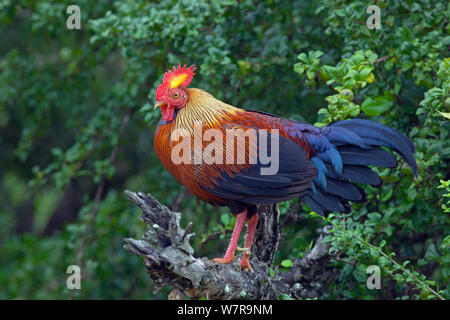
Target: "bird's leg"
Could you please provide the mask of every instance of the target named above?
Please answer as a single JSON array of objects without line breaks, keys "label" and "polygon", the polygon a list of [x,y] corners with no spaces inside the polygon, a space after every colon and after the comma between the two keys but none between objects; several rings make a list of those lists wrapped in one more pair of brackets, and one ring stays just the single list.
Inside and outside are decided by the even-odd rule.
[{"label": "bird's leg", "polygon": [[235,223],[231,239],[227,249],[224,257],[222,258],[216,258],[211,261],[216,262],[223,264],[227,264],[233,262],[236,248],[239,240],[242,229],[246,220],[247,214],[247,210],[244,210],[244,211],[236,215],[236,223]]},{"label": "bird's leg", "polygon": [[240,261],[240,265],[242,270],[245,270],[252,271],[252,266],[251,268],[249,257],[250,257],[251,249],[259,217],[258,213],[255,213],[254,215],[247,219],[247,230],[245,238],[245,242],[243,255]]}]

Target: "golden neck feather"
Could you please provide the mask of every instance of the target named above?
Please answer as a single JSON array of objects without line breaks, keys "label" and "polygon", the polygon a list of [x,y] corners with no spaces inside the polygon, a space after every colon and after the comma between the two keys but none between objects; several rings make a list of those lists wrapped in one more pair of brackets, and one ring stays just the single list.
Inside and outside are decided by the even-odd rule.
[{"label": "golden neck feather", "polygon": [[194,123],[202,123],[204,127],[209,128],[213,127],[223,120],[231,120],[231,117],[236,115],[241,110],[225,103],[215,98],[204,90],[193,88],[186,89],[189,97],[185,107],[180,109],[174,121],[174,128],[180,129],[184,129],[189,131],[193,130]]}]

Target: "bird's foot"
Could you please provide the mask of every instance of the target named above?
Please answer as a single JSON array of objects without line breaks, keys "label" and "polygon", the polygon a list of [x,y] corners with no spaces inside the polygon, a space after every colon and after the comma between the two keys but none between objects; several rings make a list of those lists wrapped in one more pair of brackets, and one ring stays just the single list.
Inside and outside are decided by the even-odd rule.
[{"label": "bird's foot", "polygon": [[240,261],[241,270],[252,272],[252,268],[250,264],[250,261],[248,253],[247,255],[245,252]]},{"label": "bird's foot", "polygon": [[229,255],[229,256],[226,255],[222,258],[215,258],[211,261],[218,263],[223,264],[228,264],[233,262],[234,258],[234,253],[233,255]]},{"label": "bird's foot", "polygon": [[251,250],[249,247],[245,248],[236,247],[238,248],[236,249],[243,252],[243,255],[240,261],[241,270],[252,272],[252,268],[250,264],[250,260],[249,258]]}]

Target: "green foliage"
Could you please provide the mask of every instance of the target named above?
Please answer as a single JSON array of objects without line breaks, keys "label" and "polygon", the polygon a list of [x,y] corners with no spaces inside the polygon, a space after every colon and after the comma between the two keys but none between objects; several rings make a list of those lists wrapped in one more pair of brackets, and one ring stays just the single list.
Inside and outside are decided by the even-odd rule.
[{"label": "green foliage", "polygon": [[[328,106],[319,110],[319,125],[357,116],[375,117],[384,116],[378,120],[409,133],[417,149],[416,157],[419,165],[419,178],[414,180],[411,173],[404,165],[398,170],[379,170],[384,183],[380,191],[365,186],[368,200],[365,205],[355,205],[352,215],[334,214],[325,220],[335,228],[327,239],[332,244],[330,252],[337,254],[334,264],[343,271],[334,285],[329,297],[370,298],[393,295],[398,298],[427,299],[449,297],[448,278],[449,272],[448,239],[449,221],[447,205],[438,199],[449,197],[439,191],[448,187],[445,181],[441,180],[441,185],[435,188],[439,181],[448,175],[448,163],[450,156],[449,121],[445,115],[449,109],[445,102],[449,95],[449,60],[445,55],[449,37],[443,29],[443,25],[430,32],[435,25],[441,23],[445,14],[436,11],[436,6],[445,12],[441,4],[426,1],[416,2],[409,9],[398,3],[388,5],[388,15],[397,7],[395,25],[370,34],[362,28],[352,28],[352,34],[337,25],[351,26],[359,11],[354,11],[355,6],[362,6],[363,2],[353,2],[344,9],[335,10],[335,2],[322,1],[321,11],[328,9],[330,13],[326,20],[334,25],[325,31],[346,43],[341,61],[335,66],[313,64],[316,71],[321,73],[319,79],[340,93],[325,97]],[[366,288],[366,268],[370,265],[379,265],[383,275],[382,289],[378,292]],[[408,29],[418,18],[419,7],[423,10],[423,22]],[[300,69],[294,65],[294,70],[301,73],[309,68],[307,63]],[[367,51],[348,51],[354,45]],[[430,33],[435,39],[430,43]]]},{"label": "green foliage", "polygon": [[[450,198],[450,180],[445,181],[441,180],[441,184],[437,187],[439,188],[446,189],[446,194],[443,195],[443,199],[446,198]],[[449,199],[445,202],[446,201],[442,201],[444,202],[441,206],[444,212],[446,213],[450,213],[450,208],[449,203],[450,205],[450,199]]]},{"label": "green foliage", "polygon": [[[154,294],[140,259],[123,251],[123,237],[140,237],[145,229],[137,210],[122,195],[124,188],[152,193],[165,204],[183,212],[183,222],[192,221],[197,237],[192,241],[198,254],[214,257],[223,251],[234,221],[227,209],[213,208],[182,192],[182,188],[161,165],[153,150],[153,133],[160,115],[152,109],[156,87],[167,68],[177,63],[195,64],[199,69],[192,85],[205,89],[218,98],[239,107],[257,109],[323,126],[340,119],[364,117],[390,125],[409,135],[417,149],[419,177],[415,180],[407,166],[378,170],[384,182],[380,189],[365,187],[368,204],[354,204],[352,216],[336,214],[325,221],[306,214],[310,210],[296,201],[284,202],[280,207],[284,238],[275,262],[286,270],[294,258],[304,257],[317,237],[316,230],[326,224],[333,224],[334,231],[329,238],[333,252],[340,252],[332,264],[340,271],[324,298],[391,298],[436,299],[430,289],[448,299],[449,264],[448,167],[450,153],[448,120],[450,79],[448,4],[435,0],[377,2],[382,8],[382,30],[368,30],[366,7],[374,1],[233,1],[80,1],[82,31],[66,30],[66,8],[72,1],[0,1],[0,247],[0,298],[166,298],[166,291]],[[382,290],[369,290],[365,285],[365,267],[376,263],[382,270]],[[80,263],[83,275],[81,291],[66,290],[67,266]]]},{"label": "green foliage", "polygon": [[[322,217],[311,211],[312,216],[320,218],[331,224],[334,228],[330,230],[331,235],[325,238],[323,242],[331,242],[331,248],[328,252],[338,254],[333,260],[338,263],[342,263],[346,264],[340,276],[348,281],[352,277],[361,284],[365,284],[367,280],[366,271],[369,265],[375,265],[379,267],[383,270],[383,275],[388,277],[396,282],[398,286],[408,285],[412,285],[414,289],[419,290],[415,297],[422,296],[422,292],[430,292],[425,298],[428,299],[438,298],[443,299],[444,289],[437,292],[430,287],[436,285],[436,281],[426,280],[426,276],[415,271],[409,270],[410,260],[405,260],[402,265],[396,261],[394,252],[385,253],[386,240],[381,240],[376,247],[367,240],[375,237],[376,233],[373,227],[378,227],[383,217],[377,212],[368,213],[366,222],[362,223],[351,218],[340,214],[336,215],[332,214],[327,218]],[[435,249],[434,244],[431,244],[425,254],[424,259],[418,261],[419,266],[425,265],[429,262],[441,258]],[[370,290],[361,288],[357,292],[359,296],[366,296]],[[337,257],[344,254],[352,258],[350,261]],[[347,298],[357,298],[344,290]]]}]

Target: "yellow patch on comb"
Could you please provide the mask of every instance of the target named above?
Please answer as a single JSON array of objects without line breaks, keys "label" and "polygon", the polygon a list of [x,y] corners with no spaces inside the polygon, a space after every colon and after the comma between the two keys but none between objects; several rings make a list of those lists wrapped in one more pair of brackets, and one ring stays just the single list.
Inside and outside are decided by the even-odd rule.
[{"label": "yellow patch on comb", "polygon": [[170,88],[176,88],[184,82],[188,76],[187,72],[176,76],[171,79],[170,84]]}]

